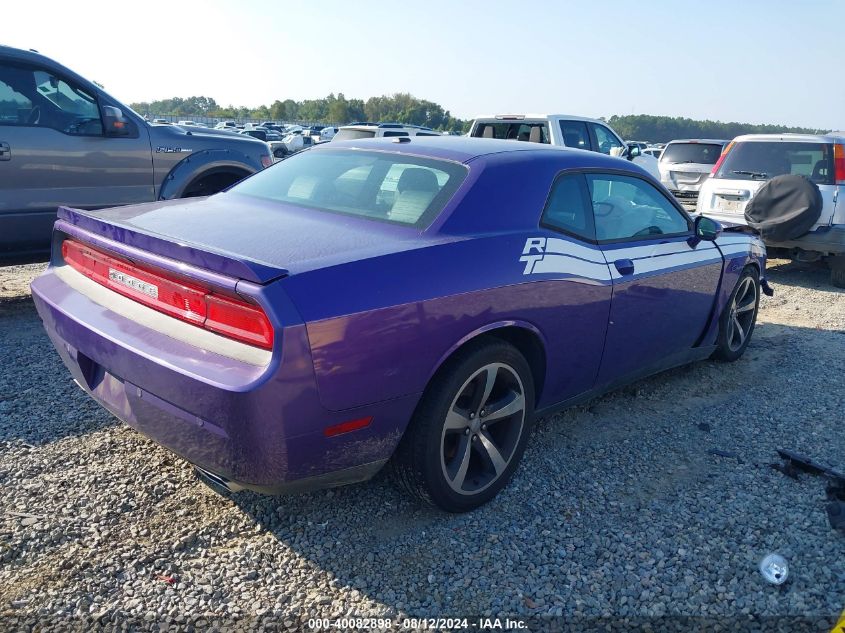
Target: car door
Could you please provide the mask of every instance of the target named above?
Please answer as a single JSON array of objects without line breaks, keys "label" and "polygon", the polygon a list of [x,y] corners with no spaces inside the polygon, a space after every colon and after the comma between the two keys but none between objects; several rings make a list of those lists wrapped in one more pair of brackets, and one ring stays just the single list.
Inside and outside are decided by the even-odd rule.
[{"label": "car door", "polygon": [[609,265],[613,290],[606,340],[597,385],[606,385],[625,380],[641,372],[655,370],[672,359],[682,356],[695,346],[710,320],[722,269],[722,257],[714,243],[694,240],[690,218],[659,189],[642,177],[620,173],[586,173],[593,210],[597,240]]},{"label": "car door", "polygon": [[563,172],[555,180],[542,215],[539,236],[528,238],[520,261],[525,265],[524,276],[540,283],[536,291],[550,307],[537,317],[546,336],[548,367],[546,387],[541,404],[563,401],[591,389],[595,383],[606,335],[612,289],[610,271],[602,252],[595,240],[592,209],[584,175],[580,173]]},{"label": "car door", "polygon": [[108,137],[104,135],[101,110],[101,97],[44,68],[0,63],[0,145],[3,149],[0,168],[0,256],[41,251],[48,248],[57,207],[61,205],[89,209],[154,200],[151,150],[145,126],[130,119],[131,135],[124,137]]}]

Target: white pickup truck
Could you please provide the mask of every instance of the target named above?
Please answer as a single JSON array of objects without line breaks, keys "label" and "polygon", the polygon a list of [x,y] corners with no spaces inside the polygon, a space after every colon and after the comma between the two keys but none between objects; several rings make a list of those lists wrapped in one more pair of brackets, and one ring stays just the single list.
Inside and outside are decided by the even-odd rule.
[{"label": "white pickup truck", "polygon": [[506,139],[543,143],[559,146],[595,151],[614,156],[627,158],[646,170],[659,181],[660,177],[657,158],[644,154],[637,144],[626,144],[613,129],[603,121],[576,116],[556,114],[509,114],[505,115],[479,116],[474,120],[469,133],[471,137]]}]

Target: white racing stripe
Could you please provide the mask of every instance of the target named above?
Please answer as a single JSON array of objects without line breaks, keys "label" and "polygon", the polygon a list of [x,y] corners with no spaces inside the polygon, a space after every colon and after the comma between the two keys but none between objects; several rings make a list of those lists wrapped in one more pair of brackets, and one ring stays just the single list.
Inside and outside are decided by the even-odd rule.
[{"label": "white racing stripe", "polygon": [[567,255],[546,254],[543,258],[536,261],[530,272],[534,274],[552,273],[563,274],[599,281],[610,281],[611,277],[608,265],[604,263],[587,262]]},{"label": "white racing stripe", "polygon": [[656,257],[647,257],[635,259],[628,257],[634,261],[634,272],[632,276],[621,276],[614,266],[610,266],[610,271],[614,280],[635,278],[642,274],[671,270],[683,266],[704,265],[721,261],[721,255],[715,247],[701,251],[690,251],[686,253],[678,253]]},{"label": "white racing stripe", "polygon": [[546,240],[545,253],[566,255],[586,260],[591,262],[605,264],[604,257],[599,249],[593,249],[576,243],[561,239],[555,238],[550,238]]}]

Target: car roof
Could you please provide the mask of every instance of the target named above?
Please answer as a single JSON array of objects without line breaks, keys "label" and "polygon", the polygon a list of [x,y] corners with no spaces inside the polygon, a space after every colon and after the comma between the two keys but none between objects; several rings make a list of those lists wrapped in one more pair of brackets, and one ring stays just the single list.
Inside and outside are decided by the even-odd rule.
[{"label": "car roof", "polygon": [[547,157],[571,160],[573,165],[588,167],[592,166],[619,169],[631,168],[631,163],[625,160],[610,157],[601,153],[537,143],[458,136],[418,136],[412,137],[360,139],[343,141],[333,141],[321,145],[320,150],[326,148],[331,149],[346,148],[360,150],[384,151],[465,163],[480,157],[523,155],[526,159]]},{"label": "car roof", "polygon": [[739,136],[734,139],[734,142],[759,141],[782,142],[806,142],[827,143],[842,142],[845,137],[845,133],[841,132],[831,132],[824,134],[804,134],[792,133],[770,134],[751,134]]},{"label": "car roof", "polygon": [[670,141],[667,145],[671,144],[688,143],[717,144],[726,144],[730,142],[730,140],[722,139],[706,139],[695,138],[691,139],[677,139]]},{"label": "car roof", "polygon": [[473,119],[476,121],[489,121],[493,120],[504,123],[507,122],[513,122],[537,120],[556,120],[560,119],[599,123],[607,126],[607,122],[592,118],[575,115],[561,114],[553,114],[531,113],[522,114],[518,113],[507,113],[509,114],[487,115],[478,116]]}]

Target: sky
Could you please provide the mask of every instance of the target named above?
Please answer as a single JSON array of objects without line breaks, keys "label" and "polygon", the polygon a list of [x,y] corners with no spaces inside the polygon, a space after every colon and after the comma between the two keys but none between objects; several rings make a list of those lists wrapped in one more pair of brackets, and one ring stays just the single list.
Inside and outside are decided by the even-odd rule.
[{"label": "sky", "polygon": [[614,114],[649,114],[729,121],[794,125],[845,130],[845,83],[842,71],[842,41],[837,42],[837,30],[845,21],[845,0],[519,0],[340,1],[336,0],[217,0],[128,3],[40,0],[36,11],[26,2],[3,2],[0,44],[37,50],[103,86],[122,103],[199,95],[213,97],[219,104],[255,107],[275,100],[317,98],[333,93],[356,99],[404,91],[438,103],[461,119],[483,114],[539,112],[609,117]]}]

